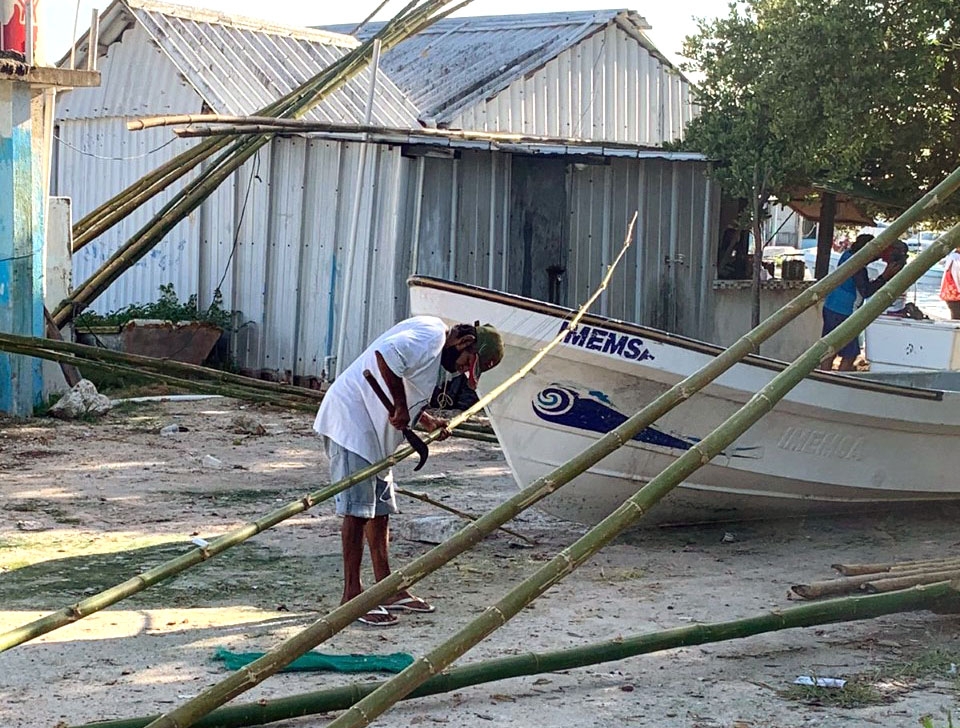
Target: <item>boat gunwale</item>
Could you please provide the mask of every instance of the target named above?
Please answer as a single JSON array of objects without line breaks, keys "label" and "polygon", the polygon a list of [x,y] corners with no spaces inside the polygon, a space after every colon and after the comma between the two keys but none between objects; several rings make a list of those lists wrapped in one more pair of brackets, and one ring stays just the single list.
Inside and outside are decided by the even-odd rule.
[{"label": "boat gunwale", "polygon": [[[461,283],[424,275],[412,275],[407,280],[408,288],[419,287],[457,293],[563,319],[570,319],[576,312],[563,306],[470,284]],[[586,313],[579,323],[597,326],[621,333],[646,337],[655,341],[715,357],[725,351],[724,347],[653,328],[600,315]],[[939,390],[884,383],[840,373],[815,370],[808,374],[807,378],[830,385],[920,399],[943,401],[944,390]],[[755,354],[748,354],[740,363],[778,372],[785,370],[790,363]]]}]

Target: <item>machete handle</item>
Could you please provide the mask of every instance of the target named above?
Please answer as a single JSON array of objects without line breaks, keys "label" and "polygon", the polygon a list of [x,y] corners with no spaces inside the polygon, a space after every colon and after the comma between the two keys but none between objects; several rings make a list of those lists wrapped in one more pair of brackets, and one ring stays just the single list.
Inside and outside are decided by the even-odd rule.
[{"label": "machete handle", "polygon": [[369,369],[366,369],[362,372],[364,377],[374,392],[383,404],[389,413],[392,415],[394,411],[394,406],[386,394],[373,374]]}]

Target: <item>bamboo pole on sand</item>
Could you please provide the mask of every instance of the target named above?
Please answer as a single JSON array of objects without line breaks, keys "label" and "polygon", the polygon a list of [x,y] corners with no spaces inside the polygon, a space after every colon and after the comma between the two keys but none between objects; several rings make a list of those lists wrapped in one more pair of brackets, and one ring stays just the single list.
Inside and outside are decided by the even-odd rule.
[{"label": "bamboo pole on sand", "polygon": [[[864,589],[865,584],[892,577],[903,578],[918,578],[923,579],[910,584],[923,583],[931,583],[935,581],[947,580],[954,578],[948,575],[960,569],[960,564],[953,569],[948,569],[941,566],[894,572],[875,573],[865,574],[795,585],[791,586],[791,592],[801,598],[810,600],[824,597],[850,593]],[[936,578],[924,578],[928,576]]]},{"label": "bamboo pole on sand", "polygon": [[[131,366],[92,360],[88,362],[78,362],[86,368],[135,377],[148,377],[154,381],[185,390],[202,394],[213,394],[236,399],[283,407],[306,412],[314,412],[318,406],[315,402],[292,396],[285,396],[255,388],[216,383],[208,380],[200,381],[175,377],[154,372],[143,371]],[[4,344],[0,349],[15,354],[74,364],[78,363],[77,358],[68,354],[42,349],[18,347]]]},{"label": "bamboo pole on sand", "polygon": [[[340,481],[269,513],[259,520],[219,537],[203,547],[153,568],[127,581],[59,611],[52,613],[0,635],[0,652],[64,626],[115,603],[254,536],[262,531],[327,499],[339,492],[399,462],[414,452],[412,446],[404,445],[388,457]],[[406,578],[403,570],[399,570],[330,614],[343,616],[338,630],[379,604],[382,597],[391,596],[402,588],[399,577]],[[556,337],[507,380],[449,422],[448,428],[453,430],[494,400],[512,384],[524,376],[562,340],[562,334]],[[310,644],[309,628],[289,642],[295,642],[276,659],[277,665],[271,672],[264,671],[255,685],[330,636],[325,636]],[[617,265],[624,256],[631,242],[637,216],[635,212],[622,248],[597,290],[571,319],[569,327],[574,328],[607,286]],[[445,563],[487,535],[509,518],[484,530],[478,526],[484,518],[465,528],[475,535],[475,540],[460,550],[442,559],[432,570]],[[438,430],[421,438],[428,444],[440,437],[442,431]],[[332,620],[320,619],[321,631],[333,624]],[[253,674],[248,666],[243,668],[244,674]],[[415,581],[431,572],[425,571]],[[179,728],[186,723],[172,723]],[[371,594],[376,601],[369,605]],[[240,694],[246,688],[242,688],[234,694]],[[287,659],[285,655],[296,652]]]},{"label": "bamboo pole on sand", "polygon": [[263,380],[165,358],[157,358],[115,351],[109,349],[69,342],[14,335],[0,332],[0,351],[16,348],[22,351],[36,350],[41,358],[46,358],[40,352],[59,352],[74,356],[72,362],[79,365],[91,362],[125,365],[135,367],[142,373],[170,374],[218,383],[243,387],[275,393],[282,397],[293,397],[312,402],[314,406],[322,399],[322,393],[316,390]]},{"label": "bamboo pole on sand", "polygon": [[830,566],[845,576],[852,576],[864,574],[875,574],[883,572],[899,571],[948,564],[956,564],[960,567],[960,556],[926,560],[917,560],[897,562],[890,562],[859,564],[834,564]]},{"label": "bamboo pole on sand", "polygon": [[[465,520],[472,521],[478,520],[478,517],[469,513],[459,510],[432,498],[423,493],[417,493],[398,487],[395,489],[398,494],[423,502],[455,515]],[[529,544],[536,544],[531,539],[517,532],[502,526],[498,529],[503,532],[520,539]]]},{"label": "bamboo pole on sand", "polygon": [[[349,602],[277,647],[240,674],[227,678],[152,724],[149,728],[184,728],[206,713],[261,682],[303,653],[324,641],[362,614],[401,589],[409,587],[459,553],[468,549],[501,524],[548,495],[619,447],[675,406],[687,399],[753,351],[763,342],[869,262],[881,251],[960,187],[960,167],[915,203],[862,250],[767,319],[702,368],[674,386],[636,414],[559,468],[540,478],[473,524],[466,527],[449,540],[365,591]],[[483,406],[499,391],[499,387],[479,401],[476,406],[464,413],[464,419]]]},{"label": "bamboo pole on sand", "polygon": [[741,409],[654,478],[603,521],[448,640],[419,659],[329,724],[328,728],[340,728],[365,726],[430,677],[443,669],[522,610],[526,606],[578,567],[625,529],[636,522],[679,483],[709,461],[761,418],[828,355],[833,353],[861,331],[924,273],[960,242],[960,225],[956,225],[920,254],[857,311],[833,331],[823,337],[750,399]]},{"label": "bamboo pole on sand", "polygon": [[932,572],[910,575],[899,575],[867,582],[861,586],[861,590],[871,594],[892,592],[919,585],[934,583],[945,580],[955,580],[960,578],[960,568],[936,572]]},{"label": "bamboo pole on sand", "polygon": [[[526,654],[488,660],[450,670],[434,676],[408,695],[406,699],[453,691],[474,685],[522,676],[589,666],[676,648],[744,638],[768,632],[879,617],[890,614],[932,608],[954,611],[960,608],[960,583],[942,582],[879,595],[850,597],[773,611],[747,618],[722,622],[698,624],[551,652]],[[346,686],[275,699],[220,708],[194,723],[195,728],[238,728],[345,709],[380,687],[384,683],[354,683]],[[88,723],[71,728],[141,728],[159,716],[148,716]]]}]

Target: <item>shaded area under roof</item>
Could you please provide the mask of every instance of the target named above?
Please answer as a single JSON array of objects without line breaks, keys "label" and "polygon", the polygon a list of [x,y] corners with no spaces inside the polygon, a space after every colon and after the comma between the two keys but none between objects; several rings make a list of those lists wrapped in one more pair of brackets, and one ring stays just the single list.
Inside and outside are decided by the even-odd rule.
[{"label": "shaded area under roof", "polygon": [[[442,123],[455,117],[462,111],[500,92],[516,80],[539,68],[560,53],[615,22],[666,65],[673,67],[642,32],[651,26],[633,10],[606,10],[517,15],[445,18],[386,52],[382,57],[381,66],[421,111],[422,117]],[[362,39],[370,38],[384,23],[369,23],[357,34]],[[351,32],[357,24],[325,26],[329,30],[342,33]]]},{"label": "shaded area under roof", "polygon": [[[267,22],[150,0],[116,0],[102,13],[99,51],[101,55],[127,31],[139,25],[213,111],[220,113],[241,115],[254,113],[291,91],[360,44],[354,37],[314,29],[279,26]],[[370,72],[367,68],[308,113],[305,118],[321,121],[356,123],[362,122],[370,87]],[[416,126],[419,111],[384,73],[379,73],[372,123],[394,126]],[[77,67],[86,66],[87,35],[77,42]],[[145,83],[142,70],[129,76],[129,83]]]}]

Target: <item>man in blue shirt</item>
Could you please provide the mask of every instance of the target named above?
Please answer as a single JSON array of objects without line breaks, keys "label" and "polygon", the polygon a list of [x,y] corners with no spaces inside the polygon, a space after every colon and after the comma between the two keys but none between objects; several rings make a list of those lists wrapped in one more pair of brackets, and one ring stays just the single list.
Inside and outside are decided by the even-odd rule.
[{"label": "man in blue shirt", "polygon": [[[823,319],[822,336],[831,332],[850,316],[862,300],[874,294],[902,268],[905,262],[898,260],[888,262],[884,272],[874,280],[870,282],[866,267],[861,268],[824,298],[822,315]],[[857,357],[861,352],[858,337],[855,337],[836,352],[840,356],[839,371],[852,371]],[[838,267],[872,241],[875,236],[868,234],[861,234],[856,239],[853,245],[840,256]],[[828,370],[832,369],[832,358],[821,363],[821,368]],[[879,254],[874,260],[883,257]]]}]

